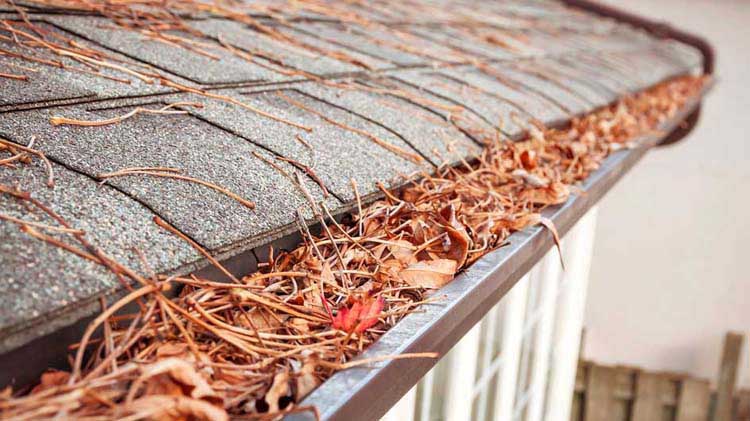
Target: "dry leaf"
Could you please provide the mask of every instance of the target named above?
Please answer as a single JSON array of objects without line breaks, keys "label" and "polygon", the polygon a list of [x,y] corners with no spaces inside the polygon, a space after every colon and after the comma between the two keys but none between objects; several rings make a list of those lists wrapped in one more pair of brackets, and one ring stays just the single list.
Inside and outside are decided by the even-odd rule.
[{"label": "dry leaf", "polygon": [[458,267],[457,262],[450,259],[438,259],[430,261],[424,261],[416,263],[402,270],[400,273],[401,278],[410,285],[435,289],[439,288],[446,284],[452,280]]},{"label": "dry leaf", "polygon": [[180,356],[186,354],[188,350],[188,345],[185,343],[172,342],[168,342],[163,344],[159,346],[156,352],[157,357],[163,358],[168,357]]},{"label": "dry leaf", "polygon": [[544,187],[525,190],[521,193],[521,198],[536,204],[547,205],[553,205],[565,203],[567,201],[570,194],[570,188],[566,185],[558,182],[554,182]]},{"label": "dry leaf", "polygon": [[[142,367],[140,376],[136,383],[144,382],[161,374],[168,374],[171,379],[188,390],[189,396],[195,399],[203,399],[222,402],[222,398],[216,393],[202,376],[196,372],[194,366],[184,360],[178,358],[170,357]],[[154,381],[159,383],[159,387],[164,387],[163,379],[156,378]]]},{"label": "dry leaf", "polygon": [[275,375],[272,383],[264,398],[265,401],[268,406],[268,413],[276,413],[281,409],[279,406],[280,399],[291,395],[289,384],[290,377],[288,371],[285,370]]},{"label": "dry leaf", "polygon": [[396,240],[388,244],[388,248],[391,253],[395,259],[405,266],[409,265],[416,262],[416,258],[414,254],[414,250],[415,248],[412,243],[405,240]]},{"label": "dry leaf", "polygon": [[360,333],[375,325],[384,306],[384,301],[381,295],[378,298],[370,297],[360,300],[355,300],[353,304],[349,308],[345,307],[339,309],[333,320],[333,328],[349,332]]},{"label": "dry leaf", "polygon": [[131,414],[132,418],[171,421],[200,420],[213,421],[229,421],[229,416],[225,410],[202,400],[189,398],[184,396],[174,396],[153,395],[149,396],[145,396],[125,405],[121,410],[126,413],[118,418],[124,418],[124,415]]},{"label": "dry leaf", "polygon": [[67,383],[71,373],[65,371],[51,370],[53,371],[48,371],[42,374],[39,384],[33,388],[31,392],[32,394],[37,393],[50,388],[63,385]]},{"label": "dry leaf", "polygon": [[456,210],[452,203],[440,210],[440,215],[443,219],[446,225],[443,226],[448,235],[447,240],[443,242],[444,252],[440,257],[456,261],[459,268],[463,266],[466,261],[471,242],[471,238],[467,232],[465,225],[458,220]]},{"label": "dry leaf", "polygon": [[300,370],[295,373],[295,401],[299,402],[320,384],[320,380],[315,375],[315,371],[318,365],[319,358],[317,354],[312,354],[306,358]]},{"label": "dry leaf", "polygon": [[530,170],[535,169],[537,165],[536,152],[532,150],[524,150],[520,155],[520,160],[522,165],[526,170]]},{"label": "dry leaf", "polygon": [[535,174],[529,172],[524,169],[517,169],[512,172],[512,175],[519,178],[529,185],[535,188],[542,188],[546,187],[549,183],[549,181]]}]

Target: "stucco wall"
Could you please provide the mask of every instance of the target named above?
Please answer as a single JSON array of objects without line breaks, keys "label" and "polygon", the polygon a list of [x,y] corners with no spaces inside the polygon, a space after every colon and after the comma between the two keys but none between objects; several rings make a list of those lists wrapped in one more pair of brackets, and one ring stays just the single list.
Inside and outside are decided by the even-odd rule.
[{"label": "stucco wall", "polygon": [[[657,17],[706,36],[718,50],[718,84],[706,102],[700,124],[688,139],[675,146],[651,152],[601,203],[586,318],[586,357],[603,362],[632,364],[654,369],[685,371],[711,379],[716,379],[724,331],[731,330],[750,332],[750,154],[750,2],[730,1],[619,1],[618,6],[646,15]],[[746,344],[741,384],[750,386]]]}]

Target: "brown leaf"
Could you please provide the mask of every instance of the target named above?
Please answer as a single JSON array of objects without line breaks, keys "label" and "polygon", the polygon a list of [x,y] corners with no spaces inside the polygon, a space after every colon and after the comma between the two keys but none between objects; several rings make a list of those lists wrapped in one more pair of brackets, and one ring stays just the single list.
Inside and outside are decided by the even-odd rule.
[{"label": "brown leaf", "polygon": [[31,393],[34,394],[53,387],[60,386],[66,384],[70,377],[70,373],[63,371],[52,370],[46,372],[42,374],[39,384],[32,389]]},{"label": "brown leaf", "polygon": [[570,194],[570,188],[566,185],[558,182],[554,182],[544,187],[524,190],[521,194],[521,198],[536,204],[551,205],[561,204],[567,201]]},{"label": "brown leaf", "polygon": [[559,254],[561,265],[564,269],[565,267],[562,254],[559,235],[553,222],[548,218],[544,217],[538,213],[532,213],[524,215],[509,223],[509,227],[515,230],[521,230],[527,227],[540,224],[549,230],[552,235]]},{"label": "brown leaf", "polygon": [[446,231],[448,235],[447,240],[443,244],[445,252],[441,254],[441,257],[451,260],[453,260],[457,263],[457,267],[462,267],[466,261],[470,245],[470,238],[465,230],[458,230],[452,227],[446,227]]},{"label": "brown leaf", "polygon": [[335,282],[335,278],[329,263],[327,262],[323,262],[321,272],[321,278],[324,283],[334,284]]},{"label": "brown leaf", "polygon": [[448,259],[438,259],[430,261],[422,261],[411,265],[400,272],[401,278],[410,285],[426,288],[431,288],[436,289],[441,287],[453,279],[458,266],[456,261]]},{"label": "brown leaf", "polygon": [[290,376],[288,371],[285,370],[276,374],[270,387],[264,398],[268,406],[268,413],[274,413],[280,411],[279,400],[284,397],[291,396],[289,384]]},{"label": "brown leaf", "polygon": [[299,402],[320,384],[320,380],[315,375],[315,371],[319,363],[318,362],[319,358],[317,354],[312,354],[306,358],[300,370],[295,373],[295,402]]},{"label": "brown leaf", "polygon": [[[195,399],[202,399],[220,402],[224,400],[216,393],[202,376],[197,373],[193,365],[184,360],[178,358],[170,357],[142,367],[141,370],[141,375],[137,382],[143,382],[162,374],[168,374],[171,379],[186,389],[191,397]],[[157,379],[153,380],[160,383],[159,388],[164,386],[163,379]]]},{"label": "brown leaf", "polygon": [[415,247],[409,242],[405,240],[396,240],[389,244],[388,243],[388,248],[394,258],[404,265],[407,266],[417,261],[414,252]]},{"label": "brown leaf", "polygon": [[463,266],[466,261],[471,242],[471,238],[467,232],[465,225],[459,221],[456,214],[456,210],[452,203],[440,210],[440,214],[446,224],[443,227],[448,235],[447,241],[443,242],[444,252],[440,257],[456,261],[459,268]]},{"label": "brown leaf", "polygon": [[[290,321],[292,327],[302,334],[306,334],[310,332],[310,321],[300,318],[292,318]],[[320,301],[320,296],[318,296],[318,301]]]},{"label": "brown leaf", "polygon": [[228,421],[229,417],[224,409],[213,405],[205,401],[181,396],[149,395],[151,396],[145,396],[125,405],[121,410],[126,413],[117,418],[124,418],[125,414],[137,415],[132,418],[172,421],[199,420],[214,421]]},{"label": "brown leaf", "polygon": [[163,358],[167,357],[180,356],[186,354],[188,350],[188,345],[185,343],[172,342],[168,342],[163,344],[158,347],[156,353],[157,357]]},{"label": "brown leaf", "polygon": [[546,187],[549,183],[549,181],[535,174],[529,172],[523,169],[517,169],[512,172],[512,175],[519,178],[532,187],[537,188],[542,188]]}]

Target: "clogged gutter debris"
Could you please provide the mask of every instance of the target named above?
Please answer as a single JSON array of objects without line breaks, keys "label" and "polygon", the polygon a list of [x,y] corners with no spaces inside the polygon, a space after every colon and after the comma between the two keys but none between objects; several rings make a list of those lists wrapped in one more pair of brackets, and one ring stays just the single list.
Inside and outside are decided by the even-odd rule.
[{"label": "clogged gutter debris", "polygon": [[[503,244],[513,232],[542,223],[555,235],[554,226],[540,215],[545,207],[561,204],[576,192],[576,187],[614,151],[639,145],[632,143],[677,113],[685,103],[699,94],[706,79],[682,76],[573,121],[564,129],[535,128],[522,143],[492,138],[478,159],[418,177],[399,192],[383,190],[384,198],[366,207],[358,201],[358,211],[340,224],[331,219],[325,207],[314,212],[325,223],[322,235],[314,236],[302,225],[304,242],[291,252],[273,252],[257,273],[238,279],[222,268],[232,282],[220,283],[192,276],[167,278],[156,274],[141,275],[107,257],[78,231],[33,196],[12,186],[0,185],[0,194],[9,195],[48,215],[48,225],[0,215],[6,223],[12,223],[28,234],[107,267],[119,276],[129,289],[126,296],[108,307],[93,321],[78,344],[73,345],[70,371],[47,371],[33,388],[0,391],[0,417],[7,419],[229,419],[272,419],[284,413],[316,409],[295,406],[314,388],[338,370],[377,361],[354,359],[406,314],[440,297],[432,292],[451,281],[460,270]],[[0,143],[0,165],[18,165],[40,156],[34,151],[4,141]],[[435,358],[434,354],[383,356],[387,358]],[[156,223],[177,236],[182,234],[159,219]],[[168,298],[164,291],[182,287],[177,298]],[[133,303],[138,310],[128,315],[120,310]],[[58,239],[68,235],[76,246]],[[209,254],[200,249],[216,266],[221,267]]]}]

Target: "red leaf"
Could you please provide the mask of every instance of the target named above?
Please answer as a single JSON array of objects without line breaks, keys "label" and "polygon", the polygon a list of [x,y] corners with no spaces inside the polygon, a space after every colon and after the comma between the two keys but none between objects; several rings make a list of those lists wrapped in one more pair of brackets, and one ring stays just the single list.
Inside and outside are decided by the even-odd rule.
[{"label": "red leaf", "polygon": [[333,327],[342,331],[359,333],[363,332],[376,324],[379,316],[384,306],[384,301],[382,297],[370,297],[362,300],[356,300],[349,308],[345,307],[341,308],[333,319]]}]

